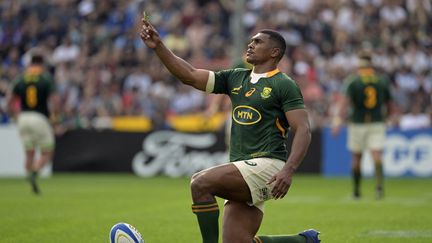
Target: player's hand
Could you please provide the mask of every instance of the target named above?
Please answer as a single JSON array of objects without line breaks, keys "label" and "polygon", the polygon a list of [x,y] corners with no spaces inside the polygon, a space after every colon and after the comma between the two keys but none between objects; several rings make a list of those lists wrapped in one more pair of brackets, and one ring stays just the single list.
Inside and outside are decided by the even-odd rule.
[{"label": "player's hand", "polygon": [[286,167],[285,167],[279,172],[273,176],[267,184],[275,183],[271,192],[275,200],[283,198],[287,193],[292,183],[292,179],[293,173]]},{"label": "player's hand", "polygon": [[146,45],[148,47],[153,49],[157,47],[161,42],[161,40],[159,34],[156,30],[145,17],[144,19],[143,17],[142,22],[143,23],[142,28],[140,34],[140,36],[143,41]]},{"label": "player's hand", "polygon": [[342,123],[342,119],[340,117],[336,116],[332,118],[331,125],[331,134],[333,137],[337,137],[339,134],[341,130]]}]

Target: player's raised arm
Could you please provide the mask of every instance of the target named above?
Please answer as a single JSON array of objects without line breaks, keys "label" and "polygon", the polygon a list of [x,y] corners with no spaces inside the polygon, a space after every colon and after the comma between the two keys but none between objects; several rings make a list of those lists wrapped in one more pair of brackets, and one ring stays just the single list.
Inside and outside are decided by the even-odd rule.
[{"label": "player's raised arm", "polygon": [[187,62],[181,58],[177,56],[169,49],[165,46],[160,37],[157,31],[150,23],[145,16],[142,20],[143,25],[140,33],[140,37],[146,45],[148,47],[154,50],[159,58],[162,62],[172,74],[185,84],[192,86],[200,90],[205,91],[209,74],[209,70],[198,69],[194,67]]}]

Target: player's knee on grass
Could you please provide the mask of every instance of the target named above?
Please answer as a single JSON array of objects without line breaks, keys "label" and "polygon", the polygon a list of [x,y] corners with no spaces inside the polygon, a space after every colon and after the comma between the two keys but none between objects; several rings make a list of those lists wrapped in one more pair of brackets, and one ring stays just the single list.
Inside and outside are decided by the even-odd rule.
[{"label": "player's knee on grass", "polygon": [[247,233],[243,232],[242,233],[238,231],[234,232],[233,230],[233,233],[227,234],[224,233],[223,236],[223,242],[226,243],[234,243],[253,242],[254,236],[246,234]]}]

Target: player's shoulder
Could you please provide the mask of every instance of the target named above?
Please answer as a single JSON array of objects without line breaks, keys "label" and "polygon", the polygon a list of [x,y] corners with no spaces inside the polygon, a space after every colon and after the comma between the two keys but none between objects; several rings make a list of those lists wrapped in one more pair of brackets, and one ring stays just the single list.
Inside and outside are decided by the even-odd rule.
[{"label": "player's shoulder", "polygon": [[218,70],[220,71],[215,71],[216,74],[235,75],[248,74],[251,72],[251,69],[243,68],[228,68],[230,69]]},{"label": "player's shoulder", "polygon": [[359,87],[363,85],[363,83],[361,80],[361,76],[356,73],[352,73],[345,77],[345,78],[342,83],[342,86],[346,89],[357,87]]},{"label": "player's shoulder", "polygon": [[23,74],[19,74],[19,75],[15,77],[15,80],[14,78],[11,84],[11,87],[15,87],[19,85],[25,84],[25,80],[23,79],[25,79]]},{"label": "player's shoulder", "polygon": [[251,72],[251,70],[250,69],[242,68],[234,68],[230,69],[227,69],[217,72],[216,75],[219,76],[225,77],[232,80],[233,79],[243,79],[249,76]]},{"label": "player's shoulder", "polygon": [[281,72],[280,72],[273,76],[273,79],[277,82],[275,83],[279,83],[283,85],[287,85],[291,86],[292,85],[297,86],[297,83],[292,77],[285,73]]},{"label": "player's shoulder", "polygon": [[344,80],[344,83],[348,84],[356,82],[361,81],[361,78],[359,74],[355,73],[350,73],[352,74],[348,74]]},{"label": "player's shoulder", "polygon": [[380,73],[378,74],[379,80],[382,84],[386,85],[390,85],[390,78],[388,74],[381,72],[383,73]]},{"label": "player's shoulder", "polygon": [[247,68],[243,68],[239,67],[240,68],[234,68],[230,70],[234,73],[243,74],[250,74],[252,70]]},{"label": "player's shoulder", "polygon": [[41,80],[40,78],[42,86],[50,87],[51,86],[55,84],[53,75],[52,74],[48,72],[45,72],[41,74]]},{"label": "player's shoulder", "polygon": [[287,74],[283,72],[280,72],[276,74],[275,77],[276,78],[277,78],[290,82],[294,82],[295,84],[295,80],[292,77]]},{"label": "player's shoulder", "polygon": [[49,72],[44,72],[40,75],[45,79],[48,80],[52,80],[53,79],[53,75]]}]

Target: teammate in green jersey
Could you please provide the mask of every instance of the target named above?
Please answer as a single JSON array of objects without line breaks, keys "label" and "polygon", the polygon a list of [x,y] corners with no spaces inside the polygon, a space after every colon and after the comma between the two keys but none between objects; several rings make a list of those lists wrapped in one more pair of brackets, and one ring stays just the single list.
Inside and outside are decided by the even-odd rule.
[{"label": "teammate in green jersey", "polygon": [[[7,96],[10,102],[14,96],[19,100],[22,107],[17,119],[17,124],[18,130],[25,148],[25,166],[32,189],[35,194],[39,194],[40,191],[36,182],[37,173],[51,160],[55,143],[53,131],[49,122],[49,115],[48,102],[54,91],[54,83],[50,74],[44,70],[44,60],[42,54],[33,54],[30,65],[28,66],[23,75],[19,76],[12,85],[11,93]],[[36,156],[36,149],[40,149],[40,156]]]},{"label": "teammate in green jersey", "polygon": [[[210,93],[226,94],[230,97],[232,105],[232,123],[230,149],[230,163],[210,168],[194,174],[191,181],[192,211],[196,214],[204,243],[217,243],[219,232],[218,225],[219,209],[215,196],[226,199],[222,227],[222,238],[224,243],[279,242],[293,243],[319,242],[317,230],[307,230],[298,234],[282,236],[255,236],[261,224],[264,210],[264,201],[271,199],[281,199],[286,195],[291,185],[293,176],[306,153],[311,139],[308,117],[300,90],[294,81],[276,68],[285,51],[286,47],[285,41],[279,33],[271,30],[263,30],[253,36],[246,52],[246,60],[253,65],[253,69],[233,69],[216,72],[195,68],[174,54],[163,44],[156,29],[144,18],[140,35],[144,43],[153,50],[170,72],[185,84]],[[289,126],[295,136],[289,157],[284,143]]]},{"label": "teammate in green jersey", "polygon": [[349,123],[348,124],[348,148],[352,154],[352,162],[353,194],[354,198],[360,198],[361,164],[362,152],[369,149],[375,164],[376,190],[376,196],[378,199],[383,197],[384,193],[383,182],[383,175],[382,152],[385,140],[385,120],[387,111],[390,110],[391,100],[389,82],[385,76],[379,74],[371,65],[371,58],[369,54],[365,52],[359,55],[359,68],[355,73],[347,77],[344,83],[345,97],[342,101],[338,109],[338,113],[333,122],[333,132],[335,135],[339,133],[339,129],[344,115],[348,112]]}]

